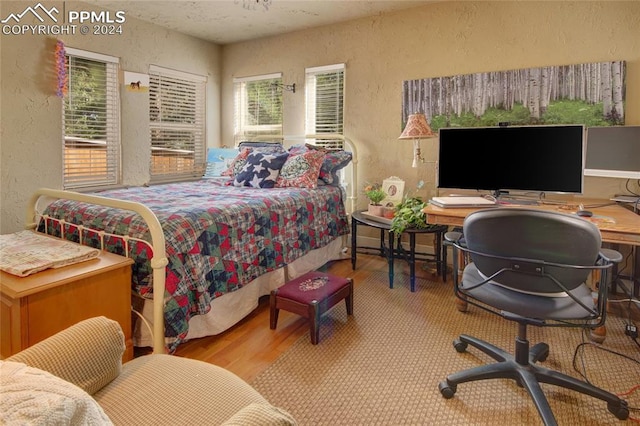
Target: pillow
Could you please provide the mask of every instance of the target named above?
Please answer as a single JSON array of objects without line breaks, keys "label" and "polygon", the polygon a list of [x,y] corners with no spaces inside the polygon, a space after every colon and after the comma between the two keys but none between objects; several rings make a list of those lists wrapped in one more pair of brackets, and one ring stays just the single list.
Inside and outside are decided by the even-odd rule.
[{"label": "pillow", "polygon": [[112,423],[103,410],[89,394],[80,388],[73,384],[42,370],[28,366],[22,363],[7,361],[0,361],[0,377],[2,377],[2,386],[0,386],[0,424],[54,424],[111,425]]},{"label": "pillow", "polygon": [[246,148],[241,150],[233,160],[229,166],[225,171],[221,173],[221,176],[226,176],[235,177],[242,169],[246,163],[246,160],[251,151],[250,149]]},{"label": "pillow", "polygon": [[280,426],[297,425],[296,420],[286,411],[266,403],[251,403],[240,410],[229,419],[223,423],[223,426],[259,426],[276,425]]},{"label": "pillow", "polygon": [[318,177],[327,184],[336,186],[340,184],[340,180],[337,174],[337,172],[346,166],[352,159],[352,153],[347,151],[327,151]]},{"label": "pillow", "polygon": [[287,152],[276,154],[270,154],[256,151],[251,153],[247,156],[245,164],[240,172],[236,174],[233,184],[235,186],[248,186],[258,188],[272,188],[274,187],[281,169],[289,156]]},{"label": "pillow", "polygon": [[247,148],[251,150],[251,151],[256,150],[265,153],[281,153],[285,151],[281,143],[271,142],[246,141],[245,141],[241,141],[238,148],[240,150]]},{"label": "pillow", "polygon": [[276,182],[276,187],[289,187],[316,188],[320,170],[326,153],[320,151],[310,151],[295,155],[290,154],[282,168]]},{"label": "pillow", "polygon": [[229,148],[209,148],[207,152],[207,164],[205,173],[203,178],[209,178],[221,176],[229,167],[239,152],[235,149]]}]

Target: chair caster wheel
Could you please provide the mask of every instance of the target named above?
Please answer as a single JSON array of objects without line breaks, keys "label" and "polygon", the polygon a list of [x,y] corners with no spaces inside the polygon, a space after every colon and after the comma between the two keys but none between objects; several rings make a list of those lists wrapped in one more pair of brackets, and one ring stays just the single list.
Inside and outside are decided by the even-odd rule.
[{"label": "chair caster wheel", "polygon": [[455,349],[458,353],[462,353],[466,352],[466,351],[468,344],[458,339],[456,339],[455,341],[454,339],[453,345]]},{"label": "chair caster wheel", "polygon": [[446,380],[444,381],[439,383],[438,387],[442,395],[445,399],[449,399],[453,397],[457,389],[457,385],[449,385],[449,384]]},{"label": "chair caster wheel", "polygon": [[627,420],[629,416],[629,411],[628,406],[626,401],[620,400],[620,405],[616,405],[608,402],[607,406],[608,410],[620,420]]}]

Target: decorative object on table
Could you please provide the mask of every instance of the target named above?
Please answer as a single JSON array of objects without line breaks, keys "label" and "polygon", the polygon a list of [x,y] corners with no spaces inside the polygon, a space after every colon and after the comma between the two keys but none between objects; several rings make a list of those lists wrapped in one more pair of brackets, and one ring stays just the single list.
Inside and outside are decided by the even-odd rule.
[{"label": "decorative object on table", "polygon": [[382,181],[382,190],[386,193],[386,197],[382,200],[382,204],[386,207],[394,207],[402,202],[404,195],[404,190],[405,182],[397,176],[392,176]]},{"label": "decorative object on table", "polygon": [[378,182],[373,184],[367,184],[364,189],[365,196],[369,199],[368,212],[373,215],[378,216],[383,216],[384,212],[384,206],[380,203],[387,195]]},{"label": "decorative object on table", "polygon": [[413,160],[412,167],[417,169],[418,162],[424,162],[424,159],[421,154],[419,140],[426,138],[433,138],[437,136],[437,134],[433,132],[427,121],[426,117],[422,112],[410,115],[404,130],[399,138],[401,140],[410,139],[408,140],[413,140],[414,147],[413,152]]},{"label": "decorative object on table", "polygon": [[423,229],[427,229],[438,225],[434,225],[426,223],[427,216],[424,210],[427,203],[423,201],[420,197],[406,197],[402,202],[396,206],[395,214],[391,223],[391,230],[398,239],[407,228]]}]

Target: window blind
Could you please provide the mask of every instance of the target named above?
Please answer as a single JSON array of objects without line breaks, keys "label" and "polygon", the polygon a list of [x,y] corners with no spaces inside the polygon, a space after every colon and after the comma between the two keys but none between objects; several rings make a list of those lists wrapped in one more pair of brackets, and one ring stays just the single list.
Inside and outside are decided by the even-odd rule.
[{"label": "window blind", "polygon": [[282,100],[282,77],[280,73],[241,78],[234,78],[234,103],[235,107],[234,120],[234,127],[235,145],[247,137],[281,135],[283,127]]},{"label": "window blind", "polygon": [[[344,90],[345,64],[337,64],[305,69],[306,81],[305,87],[306,107],[306,134],[312,134],[334,133],[343,134],[344,130]],[[342,146],[333,146],[341,141],[331,140],[317,142],[328,148],[341,150]]]},{"label": "window blind", "polygon": [[205,121],[205,101],[206,77],[151,65],[149,72],[149,100],[151,155],[150,173],[152,182],[177,180],[186,178],[201,177],[204,172],[206,162]]},{"label": "window blind", "polygon": [[118,76],[119,58],[71,48],[66,48],[67,91],[63,99],[62,117],[63,137],[63,185],[65,189],[118,184],[120,180],[120,138],[119,115]]}]

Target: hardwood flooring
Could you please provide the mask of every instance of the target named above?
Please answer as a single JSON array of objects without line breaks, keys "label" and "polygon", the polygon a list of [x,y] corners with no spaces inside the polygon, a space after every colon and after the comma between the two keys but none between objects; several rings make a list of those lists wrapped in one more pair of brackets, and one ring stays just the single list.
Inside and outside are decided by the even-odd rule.
[{"label": "hardwood flooring", "polygon": [[[247,381],[251,381],[272,363],[299,338],[304,335],[309,337],[309,325],[306,319],[285,311],[280,311],[277,329],[272,331],[269,327],[269,297],[265,296],[260,299],[259,307],[235,326],[221,334],[189,341],[179,346],[175,353],[176,355],[208,362],[228,369]],[[366,281],[373,271],[387,270],[386,260],[378,256],[358,254],[356,271],[351,270],[351,263],[348,259],[331,262],[321,270],[335,275],[353,277],[355,288],[355,297],[357,297],[357,285]],[[395,274],[408,273],[408,269],[403,262],[397,262]],[[431,274],[418,266],[416,275]]]}]

